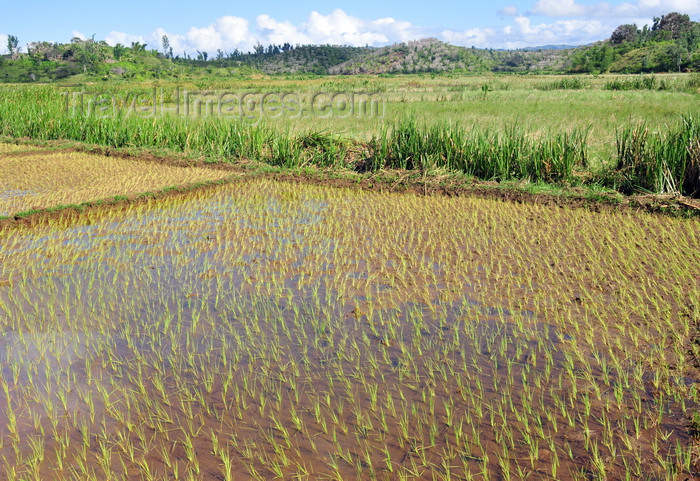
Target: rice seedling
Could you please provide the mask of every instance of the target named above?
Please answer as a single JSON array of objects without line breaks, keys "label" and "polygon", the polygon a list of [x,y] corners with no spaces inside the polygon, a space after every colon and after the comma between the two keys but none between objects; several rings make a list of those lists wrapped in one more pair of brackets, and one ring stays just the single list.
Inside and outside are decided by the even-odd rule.
[{"label": "rice seedling", "polygon": [[27,211],[66,205],[76,205],[92,201],[108,199],[118,199],[175,185],[182,185],[205,181],[215,181],[224,179],[232,175],[224,171],[200,168],[188,168],[73,152],[34,152],[21,155],[0,155],[0,175],[3,179],[3,187],[0,193],[0,216],[7,216]]},{"label": "rice seedling", "polygon": [[418,197],[259,180],[239,180],[219,187],[142,203],[92,209],[75,218],[55,217],[34,226],[14,225],[0,230],[0,477],[11,479],[354,479],[574,479],[595,476],[615,479],[692,477],[699,473],[690,429],[699,405],[694,371],[700,286],[695,267],[700,262],[699,221],[620,212],[603,213],[469,198]]}]

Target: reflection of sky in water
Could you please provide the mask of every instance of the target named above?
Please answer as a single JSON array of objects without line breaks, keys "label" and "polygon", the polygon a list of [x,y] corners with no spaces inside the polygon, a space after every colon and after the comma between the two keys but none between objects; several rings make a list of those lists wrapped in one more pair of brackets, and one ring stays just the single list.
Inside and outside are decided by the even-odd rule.
[{"label": "reflection of sky in water", "polygon": [[[326,255],[330,258],[339,241],[314,234],[312,245],[306,237],[308,230],[324,222],[329,203],[324,200],[259,195],[251,200],[255,193],[245,192],[245,205],[233,194],[227,200],[216,194],[186,200],[186,210],[181,203],[158,202],[137,207],[117,220],[98,217],[88,223],[78,223],[37,238],[28,231],[24,239],[2,253],[9,256],[30,248],[34,262],[42,266],[40,277],[22,279],[10,288],[0,286],[0,301],[9,306],[9,313],[39,320],[53,316],[65,316],[52,323],[54,328],[67,318],[86,320],[91,318],[116,319],[124,325],[141,326],[166,313],[176,313],[186,325],[197,310],[202,310],[216,324],[229,322],[227,311],[213,300],[220,292],[227,301],[242,303],[254,310],[260,294],[244,294],[239,290],[251,274],[262,275],[274,272],[273,261],[284,260],[290,268],[282,282],[295,294],[291,302],[304,312],[314,288],[325,312],[342,322],[346,302],[366,302],[362,292],[340,300],[329,280],[338,275],[343,279],[367,279],[367,264],[372,262],[371,245],[367,244],[367,259],[353,264],[346,273],[330,273],[334,263],[319,260]],[[123,333],[57,332],[42,333],[20,338],[16,332],[0,333],[0,361],[24,359],[30,362],[52,345],[61,345],[62,358],[50,360],[49,364],[60,365],[99,349],[106,341],[122,346],[126,341]],[[457,302],[438,303],[449,320],[467,316],[485,318],[512,317],[509,311],[480,305],[463,294]],[[425,318],[431,317],[430,310],[418,303],[404,301],[391,308],[378,308],[374,315],[405,317],[408,311]],[[220,225],[234,222],[240,235],[235,240],[221,237]],[[248,243],[237,257],[225,254],[231,242]],[[315,272],[312,284],[305,270],[307,257],[312,254],[317,259],[312,267]],[[153,339],[129,339],[140,350],[151,350]],[[394,289],[382,279],[369,287],[378,293]],[[179,347],[160,344],[157,348],[169,353],[177,352]],[[420,261],[430,263],[439,276],[441,267],[424,256]],[[256,252],[252,246],[262,239],[265,252]],[[50,306],[55,300],[60,307],[53,311]],[[342,202],[363,202],[362,198],[353,199]],[[523,312],[518,314],[529,318],[533,313]],[[56,257],[56,247],[60,245],[61,255]],[[271,299],[276,305],[287,300]],[[19,285],[27,294],[20,297]],[[11,303],[13,298],[24,301]]]}]

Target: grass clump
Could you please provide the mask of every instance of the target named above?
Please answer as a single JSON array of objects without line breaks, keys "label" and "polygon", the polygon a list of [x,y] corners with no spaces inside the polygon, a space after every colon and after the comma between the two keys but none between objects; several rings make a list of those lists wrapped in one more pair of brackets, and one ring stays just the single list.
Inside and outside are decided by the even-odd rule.
[{"label": "grass clump", "polygon": [[659,80],[654,76],[647,76],[641,75],[636,77],[623,79],[617,78],[607,81],[604,86],[605,90],[621,91],[626,90],[666,90],[670,88],[665,79]]},{"label": "grass clump", "polygon": [[686,116],[678,124],[669,128],[664,132],[652,132],[644,123],[626,127],[617,132],[617,161],[615,170],[618,175],[619,188],[626,194],[641,190],[659,194],[668,193],[682,193],[688,195],[696,195],[700,187],[700,126],[694,116]]},{"label": "grass clump", "polygon": [[580,77],[565,77],[546,83],[544,83],[536,87],[539,90],[545,91],[556,90],[580,90],[588,88],[590,86],[590,82]]},{"label": "grass clump", "polygon": [[392,129],[385,129],[369,143],[374,169],[386,167],[410,170],[422,170],[439,167],[460,171],[482,179],[493,180],[529,179],[533,181],[558,182],[574,182],[574,171],[587,165],[586,131],[574,130],[570,133],[556,134],[544,139],[534,139],[516,126],[511,126],[503,132],[475,129],[468,131],[457,125],[438,124],[434,125],[419,125],[413,118],[397,123]]}]

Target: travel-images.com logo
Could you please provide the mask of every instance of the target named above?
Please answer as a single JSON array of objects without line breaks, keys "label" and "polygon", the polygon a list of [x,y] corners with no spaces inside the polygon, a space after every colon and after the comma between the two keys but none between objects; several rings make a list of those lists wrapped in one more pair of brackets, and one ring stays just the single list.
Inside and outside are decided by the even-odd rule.
[{"label": "travel-images.com logo", "polygon": [[116,94],[80,91],[76,92],[61,92],[65,99],[65,114],[75,116],[114,118],[135,116],[146,118],[160,116],[169,116],[193,118],[198,117],[212,117],[227,118],[253,124],[264,118],[300,118],[304,117],[337,118],[384,117],[386,106],[386,100],[383,94],[360,92],[222,92],[176,89],[173,92],[155,88],[148,92]]}]

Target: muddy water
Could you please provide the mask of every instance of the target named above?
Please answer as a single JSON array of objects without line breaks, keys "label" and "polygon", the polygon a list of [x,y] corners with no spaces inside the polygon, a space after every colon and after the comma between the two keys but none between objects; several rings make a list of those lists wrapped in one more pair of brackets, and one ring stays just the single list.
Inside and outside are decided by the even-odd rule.
[{"label": "muddy water", "polygon": [[3,392],[0,396],[0,477],[155,479],[289,479],[482,479],[512,476],[539,479],[619,478],[696,471],[683,455],[693,447],[686,422],[695,408],[695,370],[686,355],[694,330],[667,327],[689,325],[698,312],[687,309],[698,296],[698,280],[690,270],[700,234],[698,222],[510,205],[491,201],[370,194],[256,180],[124,209],[89,212],[80,219],[0,232],[0,363]]}]

